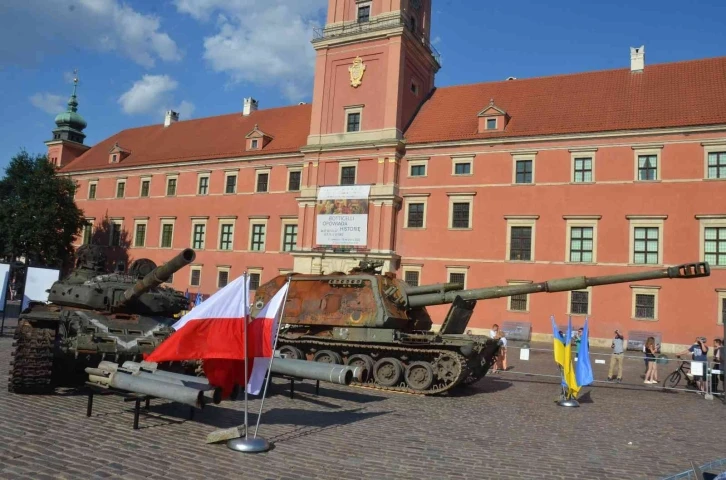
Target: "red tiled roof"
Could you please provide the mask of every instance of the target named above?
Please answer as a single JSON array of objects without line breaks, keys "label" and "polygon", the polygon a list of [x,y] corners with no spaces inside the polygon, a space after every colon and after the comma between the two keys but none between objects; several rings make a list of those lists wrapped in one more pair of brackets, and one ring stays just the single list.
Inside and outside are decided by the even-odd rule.
[{"label": "red tiled roof", "polygon": [[[166,128],[162,123],[154,125],[124,130],[100,142],[61,170],[66,172],[171,163],[187,160],[201,160],[267,154],[299,152],[300,148],[306,144],[310,126],[311,105],[306,104],[254,111],[249,117],[239,113],[176,122]],[[274,139],[261,151],[246,151],[246,136],[256,125],[266,134]],[[122,148],[131,152],[120,164],[109,164],[109,151],[117,142]]]},{"label": "red tiled roof", "polygon": [[[726,124],[726,57],[708,59],[664,64],[646,65],[643,72],[632,74],[629,68],[621,69],[439,88],[423,106],[405,133],[407,144],[457,140],[598,132],[622,130]],[[477,114],[489,104],[490,99],[512,117],[504,131],[477,133],[478,121]]]}]

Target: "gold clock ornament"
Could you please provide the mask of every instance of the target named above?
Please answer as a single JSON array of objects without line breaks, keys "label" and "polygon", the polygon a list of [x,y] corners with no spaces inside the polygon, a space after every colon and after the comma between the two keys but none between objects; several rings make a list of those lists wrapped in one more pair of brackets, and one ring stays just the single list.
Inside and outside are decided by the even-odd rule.
[{"label": "gold clock ornament", "polygon": [[366,69],[366,65],[365,65],[360,57],[356,57],[353,63],[348,69],[350,73],[351,86],[356,87],[360,86],[362,82],[363,75]]}]

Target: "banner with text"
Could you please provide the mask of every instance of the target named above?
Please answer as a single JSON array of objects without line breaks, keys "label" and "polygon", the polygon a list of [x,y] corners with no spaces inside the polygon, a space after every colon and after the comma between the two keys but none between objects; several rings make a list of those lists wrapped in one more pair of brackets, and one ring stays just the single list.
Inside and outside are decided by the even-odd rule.
[{"label": "banner with text", "polygon": [[317,216],[316,241],[317,245],[336,246],[340,245],[349,246],[367,246],[368,201],[370,190],[370,185],[362,185],[360,186],[334,186],[320,187],[317,199]]}]

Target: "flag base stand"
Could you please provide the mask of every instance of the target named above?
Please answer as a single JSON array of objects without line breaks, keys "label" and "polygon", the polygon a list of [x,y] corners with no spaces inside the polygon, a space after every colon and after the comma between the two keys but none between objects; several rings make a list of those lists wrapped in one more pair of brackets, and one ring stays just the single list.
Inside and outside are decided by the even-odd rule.
[{"label": "flag base stand", "polygon": [[233,450],[244,453],[259,453],[268,451],[270,448],[270,443],[265,439],[261,437],[246,438],[245,437],[232,439],[227,442],[227,447]]},{"label": "flag base stand", "polygon": [[568,407],[579,407],[580,405],[578,401],[573,398],[567,399],[562,398],[558,403],[559,406]]}]

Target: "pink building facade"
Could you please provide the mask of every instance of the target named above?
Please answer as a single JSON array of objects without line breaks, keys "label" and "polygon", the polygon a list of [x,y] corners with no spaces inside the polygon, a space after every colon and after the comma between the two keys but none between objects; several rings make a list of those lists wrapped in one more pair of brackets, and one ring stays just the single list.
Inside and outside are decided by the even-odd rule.
[{"label": "pink building facade", "polygon": [[[434,88],[439,57],[429,42],[431,0],[330,0],[327,26],[315,33],[313,44],[317,53],[312,104],[261,110],[253,99],[245,99],[242,112],[180,122],[171,111],[163,124],[125,130],[90,148],[61,137],[48,142],[60,169],[78,182],[76,200],[90,222],[79,243],[87,242],[106,216],[114,231],[103,241],[113,245],[127,241],[129,258],[148,257],[160,263],[188,246],[197,250],[196,264],[175,274],[172,284],[179,289],[210,294],[247,270],[258,284],[288,272],[313,273],[347,270],[363,259],[383,261],[385,269],[415,284],[462,281],[467,288],[533,282],[562,277],[633,272],[690,262],[708,261],[713,272],[707,279],[649,281],[598,287],[586,291],[528,295],[479,302],[470,326],[476,331],[509,321],[531,323],[535,341],[551,335],[550,314],[562,325],[570,314],[578,326],[589,316],[592,336],[609,345],[613,330],[657,332],[667,351],[702,335],[711,339],[722,334],[726,297],[726,87],[713,79],[726,76],[726,58],[646,66],[643,48],[631,49],[629,69]],[[331,186],[366,187],[365,241],[333,245],[320,242],[318,205],[321,193]],[[432,315],[443,319],[446,307],[434,307]]]}]

